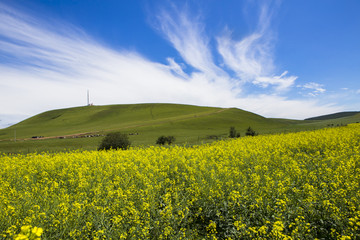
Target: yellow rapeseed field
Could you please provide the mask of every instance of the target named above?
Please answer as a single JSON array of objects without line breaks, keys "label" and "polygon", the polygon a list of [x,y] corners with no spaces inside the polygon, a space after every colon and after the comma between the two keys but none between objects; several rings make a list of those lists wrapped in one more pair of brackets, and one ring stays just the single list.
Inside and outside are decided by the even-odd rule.
[{"label": "yellow rapeseed field", "polygon": [[61,153],[53,154],[43,153],[0,157],[0,239],[278,239],[360,239],[360,123],[347,126],[307,132],[242,138],[193,147],[163,147],[135,148],[124,151],[102,151]]}]

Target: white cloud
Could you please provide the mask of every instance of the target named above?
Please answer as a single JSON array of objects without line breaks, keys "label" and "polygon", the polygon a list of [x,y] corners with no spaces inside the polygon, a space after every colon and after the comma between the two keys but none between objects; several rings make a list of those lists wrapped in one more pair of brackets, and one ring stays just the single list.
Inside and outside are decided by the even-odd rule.
[{"label": "white cloud", "polygon": [[5,114],[0,114],[0,129],[8,127],[19,122],[19,120],[24,119],[28,117],[30,116],[24,115],[15,115],[9,114],[3,115]]},{"label": "white cloud", "polygon": [[275,68],[272,55],[273,45],[272,47],[273,36],[271,31],[269,28],[273,11],[271,10],[269,5],[262,5],[257,30],[246,37],[238,41],[233,40],[229,31],[222,36],[217,38],[218,50],[223,59],[226,66],[235,72],[241,83],[249,82],[264,88],[271,86],[274,86],[275,92],[282,92],[287,90],[292,87],[297,77],[295,76],[286,76],[288,72],[286,70],[282,75],[277,76],[273,73]]},{"label": "white cloud", "polygon": [[[152,102],[163,102],[225,107],[237,107],[270,117],[304,118],[321,113],[334,112],[335,107],[331,105],[321,106],[315,101],[290,100],[285,97],[275,96],[280,91],[288,90],[294,83],[297,77],[287,75],[286,71],[278,76],[273,73],[272,58],[266,43],[262,42],[263,30],[237,42],[226,36],[218,37],[218,49],[228,67],[237,73],[237,78],[231,77],[227,70],[214,63],[211,48],[203,26],[198,19],[193,19],[185,12],[178,12],[174,15],[164,11],[158,16],[161,31],[179,53],[187,64],[197,69],[188,73],[184,72],[182,64],[177,63],[170,56],[166,65],[150,61],[136,52],[116,51],[96,42],[79,29],[62,23],[54,23],[53,28],[44,22],[25,15],[0,3],[0,53],[8,57],[9,63],[0,62],[0,105],[2,122],[6,122],[6,116],[27,116],[51,109],[86,105],[86,90],[90,90],[91,100],[95,105]],[[246,81],[264,88],[274,86],[274,94],[252,96],[242,92],[241,81]]]},{"label": "white cloud", "polygon": [[169,65],[169,69],[173,71],[173,73],[177,74],[179,76],[183,77],[184,79],[188,79],[189,77],[183,70],[182,66],[175,62],[176,61],[172,58],[167,58],[168,63]]},{"label": "white cloud", "polygon": [[214,63],[212,54],[210,49],[209,42],[210,41],[206,36],[203,24],[199,20],[200,17],[196,18],[191,18],[186,10],[180,11],[172,4],[172,8],[165,10],[163,8],[157,16],[158,24],[158,28],[163,36],[167,39],[178,52],[186,63],[202,73],[205,74],[208,80],[218,82],[222,84],[228,84],[228,82],[222,80],[227,77],[228,77],[226,72]]},{"label": "white cloud", "polygon": [[266,117],[286,118],[297,119],[304,119],[310,117],[341,111],[343,108],[330,103],[324,104],[314,100],[290,100],[285,97],[274,95],[269,95],[261,94],[263,95],[249,96],[243,99],[238,99],[238,104],[241,104],[242,101],[247,103],[246,105],[250,107],[250,110],[256,113],[260,113]]},{"label": "white cloud", "polygon": [[304,90],[311,91],[307,93],[309,96],[313,96],[313,97],[326,92],[326,90],[327,89],[323,88],[323,85],[318,83],[312,82],[310,82],[303,85],[297,85],[297,87],[302,88]]},{"label": "white cloud", "polygon": [[281,92],[289,89],[294,83],[297,78],[296,76],[286,76],[288,72],[286,70],[285,72],[280,75],[281,76],[261,77],[256,77],[253,81],[253,83],[261,86],[262,87],[267,87],[270,85],[277,85],[275,89],[279,92]]}]

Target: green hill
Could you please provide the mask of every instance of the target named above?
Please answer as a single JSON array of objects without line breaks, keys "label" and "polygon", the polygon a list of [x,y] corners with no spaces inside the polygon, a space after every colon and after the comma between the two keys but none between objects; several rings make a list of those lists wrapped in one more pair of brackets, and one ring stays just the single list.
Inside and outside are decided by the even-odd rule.
[{"label": "green hill", "polygon": [[[90,106],[55,110],[42,113],[32,117],[5,129],[0,129],[0,152],[10,153],[40,151],[60,151],[72,149],[81,149],[92,150],[96,149],[103,135],[112,131],[120,131],[128,134],[133,145],[154,145],[160,135],[175,136],[177,144],[199,144],[227,137],[232,125],[244,137],[246,129],[250,126],[261,134],[308,130],[360,121],[360,114],[343,118],[321,121],[308,121],[265,118],[256,114],[235,108],[221,108],[174,104],[130,104],[124,105]],[[41,139],[33,139],[37,137]]]},{"label": "green hill", "polygon": [[194,106],[170,104],[135,104],[131,105],[118,105],[96,106],[91,106],[62,109],[45,112],[25,120],[6,129],[0,130],[0,139],[12,138],[15,128],[18,138],[30,138],[33,136],[42,136],[46,137],[70,135],[84,133],[93,133],[101,131],[106,131],[131,128],[139,126],[158,124],[165,121],[177,120],[193,116],[197,114],[210,114],[220,110],[219,108],[198,107]]},{"label": "green hill", "polygon": [[324,115],[310,118],[304,119],[307,120],[328,120],[340,118],[346,117],[350,117],[360,113],[359,111],[350,111],[348,112],[340,112],[332,114]]},{"label": "green hill", "polygon": [[215,130],[216,134],[220,128],[228,128],[233,125],[245,128],[250,124],[262,128],[268,125],[274,127],[279,125],[276,121],[267,119],[258,115],[249,112],[234,108],[227,109],[211,107],[202,107],[189,105],[171,104],[132,104],[126,105],[90,106],[55,110],[42,113],[21,122],[8,128],[0,130],[0,140],[14,138],[15,130],[17,139],[28,139],[37,136],[41,136],[46,138],[53,137],[68,137],[81,134],[90,134],[101,133],[118,130],[132,132],[136,130],[143,132],[150,132],[154,129],[159,132],[169,131],[172,132]]}]

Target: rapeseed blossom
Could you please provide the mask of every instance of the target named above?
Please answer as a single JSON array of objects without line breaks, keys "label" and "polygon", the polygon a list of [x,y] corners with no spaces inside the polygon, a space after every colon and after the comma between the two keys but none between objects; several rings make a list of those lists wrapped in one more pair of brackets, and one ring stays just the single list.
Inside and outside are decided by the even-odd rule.
[{"label": "rapeseed blossom", "polygon": [[211,239],[360,239],[360,124],[343,127],[296,133],[240,138],[191,147],[163,147],[133,148],[126,151],[102,151],[59,153],[54,154],[46,153],[10,156],[4,155],[0,156],[0,239]]},{"label": "rapeseed blossom", "polygon": [[18,234],[14,236],[14,240],[39,240],[42,238],[40,238],[43,232],[43,228],[33,227],[31,225],[21,226],[21,232]]}]

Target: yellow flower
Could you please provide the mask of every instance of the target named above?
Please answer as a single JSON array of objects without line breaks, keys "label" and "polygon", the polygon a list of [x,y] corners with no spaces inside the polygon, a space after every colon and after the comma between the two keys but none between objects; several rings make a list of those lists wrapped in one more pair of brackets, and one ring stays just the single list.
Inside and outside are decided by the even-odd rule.
[{"label": "yellow flower", "polygon": [[43,229],[42,228],[34,227],[32,230],[32,232],[35,236],[40,237],[42,235],[43,231]]},{"label": "yellow flower", "polygon": [[28,236],[21,234],[19,234],[15,236],[14,240],[28,240],[29,239]]},{"label": "yellow flower", "polygon": [[21,233],[18,234],[14,236],[14,240],[40,240],[40,238],[43,232],[43,229],[38,227],[33,227],[30,225],[26,225],[21,227]]}]

